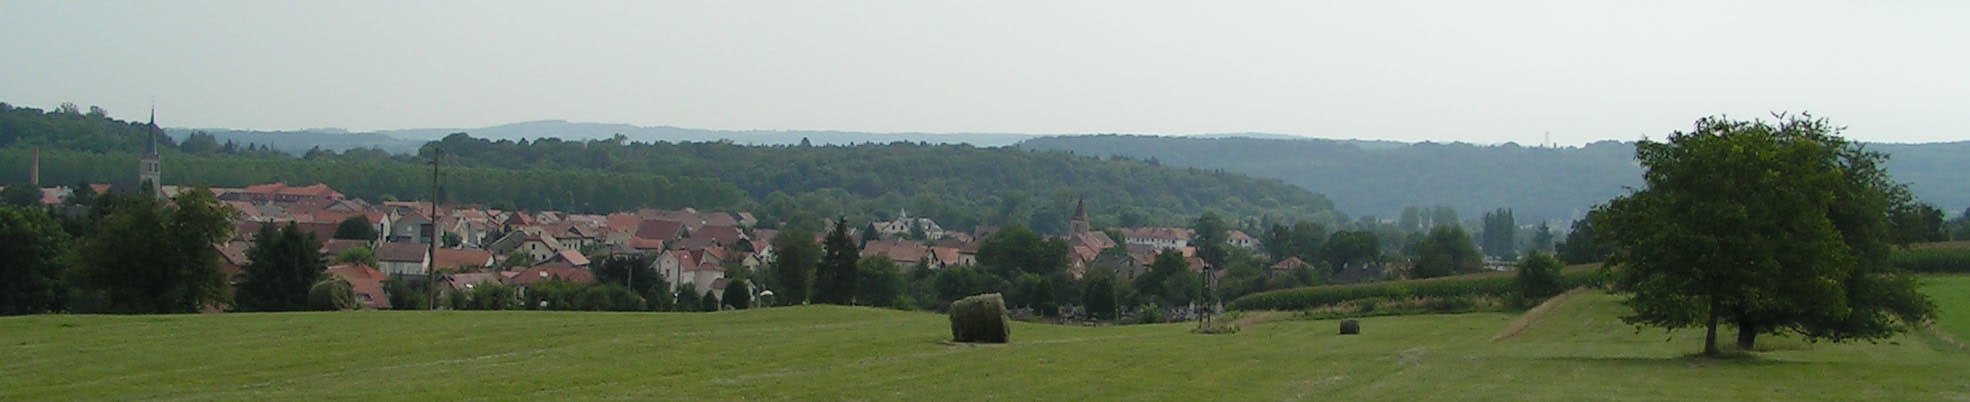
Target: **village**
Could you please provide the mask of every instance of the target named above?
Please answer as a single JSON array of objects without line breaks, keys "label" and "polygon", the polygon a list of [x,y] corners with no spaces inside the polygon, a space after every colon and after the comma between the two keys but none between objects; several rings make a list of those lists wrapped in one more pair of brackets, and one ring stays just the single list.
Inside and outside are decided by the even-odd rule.
[{"label": "village", "polygon": [[[321,241],[320,257],[330,263],[327,272],[350,282],[363,309],[393,309],[382,282],[394,278],[413,283],[430,283],[434,273],[440,292],[468,291],[481,284],[496,283],[521,289],[553,279],[589,285],[597,280],[589,269],[592,261],[611,256],[636,255],[651,257],[652,267],[669,285],[687,285],[695,294],[678,296],[723,298],[728,269],[760,269],[774,259],[773,243],[779,224],[761,222],[748,212],[644,209],[599,215],[546,211],[501,210],[475,205],[436,205],[420,201],[387,201],[376,203],[347,196],[325,184],[293,185],[278,182],[237,187],[206,187],[217,200],[236,211],[231,238],[213,246],[224,258],[220,271],[236,285],[257,231],[263,225],[295,225]],[[1071,232],[1059,237],[1069,245],[1068,272],[1077,280],[1093,269],[1104,269],[1127,281],[1144,272],[1159,253],[1172,249],[1182,254],[1193,272],[1205,273],[1206,264],[1191,244],[1193,229],[1178,227],[1091,229],[1084,206],[1078,204]],[[984,225],[970,232],[945,230],[933,219],[899,212],[894,219],[852,226],[863,258],[885,258],[907,271],[975,265],[981,241],[999,229]],[[71,187],[43,187],[43,204],[57,207],[75,191]],[[377,264],[334,262],[335,258],[359,247],[372,251]],[[1259,241],[1241,231],[1230,230],[1226,241],[1231,245],[1256,251]],[[367,226],[374,237],[344,235],[337,237],[338,229],[352,222]],[[166,185],[160,191],[171,197],[194,188]],[[1284,272],[1305,263],[1290,258],[1273,268]],[[89,190],[98,193],[113,191],[110,184],[97,184]],[[754,297],[768,290],[754,284]],[[813,241],[820,244],[823,231]]]}]

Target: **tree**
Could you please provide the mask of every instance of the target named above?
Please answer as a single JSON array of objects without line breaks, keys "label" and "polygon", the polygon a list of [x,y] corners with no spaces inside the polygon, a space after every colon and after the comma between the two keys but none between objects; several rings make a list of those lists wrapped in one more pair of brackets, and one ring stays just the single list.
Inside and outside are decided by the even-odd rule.
[{"label": "tree", "polygon": [[1514,280],[1520,300],[1528,306],[1532,304],[1565,291],[1563,279],[1560,273],[1562,266],[1560,262],[1547,253],[1532,250],[1528,252],[1526,258],[1521,259],[1516,268]]},{"label": "tree", "polygon": [[857,272],[859,257],[859,250],[849,233],[845,218],[838,218],[831,233],[824,239],[822,260],[815,270],[813,300],[817,303],[844,305],[854,304],[857,282],[859,278]]},{"label": "tree", "polygon": [[290,223],[277,229],[273,224],[261,225],[253,245],[246,250],[248,262],[240,268],[243,277],[236,290],[234,308],[241,311],[299,311],[309,307],[309,289],[321,281],[325,269],[317,251],[321,246],[312,233],[301,230],[297,225]]},{"label": "tree", "polygon": [[1194,232],[1192,245],[1197,248],[1197,255],[1207,263],[1216,266],[1223,265],[1226,252],[1229,227],[1221,216],[1214,212],[1206,211],[1195,220],[1192,228]]},{"label": "tree", "polygon": [[1044,276],[1057,271],[1065,271],[1068,249],[1064,241],[1057,239],[1045,239],[1037,233],[1023,227],[1015,225],[1003,229],[984,239],[980,244],[978,254],[978,264],[1005,279],[1015,278],[1023,273],[1030,273]]},{"label": "tree", "polygon": [[1916,290],[1914,280],[1887,267],[1888,213],[1906,195],[1906,188],[1892,182],[1878,165],[1886,157],[1844,140],[1827,121],[1800,115],[1775,124],[1708,118],[1697,121],[1694,131],[1673,133],[1665,143],[1641,141],[1635,152],[1645,170],[1643,188],[1599,207],[1590,215],[1598,240],[1615,246],[1609,261],[1616,290],[1631,294],[1628,304],[1634,312],[1622,319],[1632,324],[1672,328],[1705,327],[1704,355],[1717,355],[1716,339],[1719,323],[1736,324],[1740,349],[1751,349],[1757,335],[1791,330],[1811,340],[1843,341],[1886,337],[1933,316],[1933,304]]},{"label": "tree", "polygon": [[64,268],[61,259],[67,250],[69,239],[60,226],[45,210],[38,208],[0,207],[0,277],[8,278],[0,281],[0,315],[35,314],[62,310],[63,295],[66,289],[63,283]]},{"label": "tree", "polygon": [[1117,298],[1114,275],[1108,269],[1093,269],[1085,279],[1083,295],[1084,305],[1090,317],[1101,320],[1114,319],[1117,314]]},{"label": "tree", "polygon": [[940,310],[946,309],[952,301],[974,295],[988,293],[998,293],[1004,291],[1007,287],[1007,281],[995,275],[970,266],[954,266],[937,271],[933,283],[937,300],[934,307]]},{"label": "tree", "polygon": [[905,283],[895,263],[888,258],[880,256],[872,256],[858,261],[856,295],[854,299],[856,304],[868,306],[906,308],[909,304],[904,302],[904,293]]},{"label": "tree", "polygon": [[101,298],[110,312],[131,313],[188,313],[226,301],[226,282],[219,270],[219,257],[212,245],[224,239],[230,231],[231,209],[219,203],[204,189],[195,189],[180,194],[168,207],[154,198],[142,195],[104,196],[105,214],[95,234],[81,240],[74,252],[80,289],[91,296]]},{"label": "tree", "polygon": [[17,184],[0,190],[0,206],[27,207],[35,207],[41,205],[40,201],[42,196],[40,189],[28,184]]},{"label": "tree", "polygon": [[1942,241],[1946,239],[1941,210],[1930,204],[1899,200],[1896,207],[1889,210],[1889,223],[1893,243],[1904,244]]},{"label": "tree", "polygon": [[1511,210],[1502,208],[1495,211],[1486,213],[1483,218],[1483,230],[1480,234],[1482,241],[1480,245],[1485,255],[1505,260],[1512,260],[1517,258],[1517,250],[1516,237],[1518,229]]},{"label": "tree", "polygon": [[1607,245],[1596,242],[1592,219],[1581,219],[1574,221],[1565,241],[1556,247],[1560,259],[1567,264],[1584,264],[1602,262],[1612,251]]},{"label": "tree", "polygon": [[729,281],[722,295],[721,299],[723,304],[731,307],[736,310],[742,310],[750,308],[752,294],[750,290],[750,286],[747,280],[741,279]]},{"label": "tree", "polygon": [[1333,234],[1324,244],[1319,255],[1327,264],[1329,270],[1339,270],[1350,264],[1369,262],[1374,260],[1380,256],[1380,239],[1374,233],[1366,231],[1340,231]]},{"label": "tree", "polygon": [[358,246],[344,250],[336,255],[333,261],[338,264],[351,263],[374,267],[378,266],[378,258],[373,251],[367,247]]},{"label": "tree", "polygon": [[1196,298],[1201,289],[1201,285],[1196,276],[1190,269],[1189,263],[1181,253],[1174,250],[1166,250],[1155,257],[1146,273],[1135,277],[1132,287],[1138,295],[1163,306],[1178,306],[1187,304]]},{"label": "tree", "polygon": [[813,240],[813,233],[797,228],[789,228],[784,230],[771,240],[775,256],[770,265],[772,282],[766,287],[775,293],[775,301],[782,305],[798,305],[806,302],[821,252]]},{"label": "tree", "polygon": [[336,230],[332,236],[333,239],[357,240],[372,241],[378,237],[375,227],[371,226],[366,217],[362,216],[351,216],[338,223]]},{"label": "tree", "polygon": [[1416,258],[1410,276],[1417,279],[1446,276],[1474,272],[1482,268],[1482,257],[1468,234],[1458,225],[1440,225],[1432,228],[1419,244],[1412,246],[1416,251]]},{"label": "tree", "polygon": [[655,270],[652,256],[642,254],[628,254],[626,255],[612,255],[592,264],[592,271],[599,283],[623,286],[645,301],[647,307],[658,308],[653,301],[661,298],[668,299],[669,283]]},{"label": "tree", "polygon": [[1536,227],[1533,235],[1531,247],[1535,250],[1552,252],[1554,247],[1555,235],[1547,222],[1541,221]]}]

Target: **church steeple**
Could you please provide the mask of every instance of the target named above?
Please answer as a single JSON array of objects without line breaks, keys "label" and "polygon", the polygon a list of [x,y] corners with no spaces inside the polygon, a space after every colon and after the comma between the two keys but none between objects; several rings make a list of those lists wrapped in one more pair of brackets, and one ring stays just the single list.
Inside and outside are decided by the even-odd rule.
[{"label": "church steeple", "polygon": [[162,187],[157,148],[158,135],[161,130],[155,122],[155,109],[153,105],[146,129],[148,140],[145,151],[140,162],[138,185],[144,192],[148,192],[161,198],[166,197]]},{"label": "church steeple", "polygon": [[1090,222],[1084,206],[1084,199],[1077,198],[1076,207],[1070,225],[1072,229],[1072,234],[1086,234],[1090,229]]}]

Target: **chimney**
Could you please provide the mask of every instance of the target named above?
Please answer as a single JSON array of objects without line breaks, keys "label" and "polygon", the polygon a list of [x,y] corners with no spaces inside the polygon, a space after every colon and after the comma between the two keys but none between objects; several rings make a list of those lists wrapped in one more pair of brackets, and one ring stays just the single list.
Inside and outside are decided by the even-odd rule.
[{"label": "chimney", "polygon": [[30,177],[30,183],[38,189],[39,187],[39,163],[40,147],[36,146],[31,156]]}]

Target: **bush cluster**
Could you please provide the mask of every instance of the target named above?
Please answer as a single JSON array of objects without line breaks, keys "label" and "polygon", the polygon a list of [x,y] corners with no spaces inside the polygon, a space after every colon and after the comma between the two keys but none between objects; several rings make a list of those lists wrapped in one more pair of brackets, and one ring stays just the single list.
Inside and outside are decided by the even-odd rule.
[{"label": "bush cluster", "polygon": [[[1231,302],[1227,308],[1238,310],[1306,310],[1352,303],[1360,313],[1374,312],[1379,304],[1402,301],[1423,300],[1427,302],[1425,308],[1432,312],[1444,311],[1453,312],[1476,304],[1471,301],[1478,297],[1505,298],[1519,290],[1511,274],[1486,274],[1420,280],[1296,288],[1263,292],[1245,296]],[[1584,286],[1599,286],[1605,277],[1599,270],[1583,269],[1563,273],[1561,278],[1564,288]]]},{"label": "bush cluster", "polygon": [[1009,341],[1010,319],[1006,313],[1005,302],[1000,294],[992,293],[967,297],[951,304],[950,319],[954,342],[1005,343]]}]

